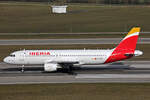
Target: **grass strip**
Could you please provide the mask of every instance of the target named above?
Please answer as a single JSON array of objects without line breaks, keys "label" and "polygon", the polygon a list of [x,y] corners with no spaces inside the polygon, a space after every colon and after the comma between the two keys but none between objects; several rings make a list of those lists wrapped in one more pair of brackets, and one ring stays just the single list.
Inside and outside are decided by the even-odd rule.
[{"label": "grass strip", "polygon": [[104,83],[100,84],[98,83],[92,84],[88,84],[85,83],[81,84],[43,84],[33,85],[35,84],[29,85],[0,85],[0,99],[3,100],[149,100],[150,98],[149,91],[150,93],[150,84],[148,83],[139,84],[137,83],[133,84],[129,83],[121,83],[123,84],[115,83]]},{"label": "grass strip", "polygon": [[63,33],[90,32],[120,32],[125,31],[123,32],[129,31],[130,28],[137,25],[141,26],[144,31],[150,31],[149,25],[150,26],[149,20],[150,16],[150,7],[146,6],[106,6],[83,4],[85,5],[76,4],[78,5],[69,5],[68,9],[67,14],[52,14],[50,5],[41,3],[22,3],[24,2],[16,3],[9,2],[7,3],[0,3],[0,33]]}]

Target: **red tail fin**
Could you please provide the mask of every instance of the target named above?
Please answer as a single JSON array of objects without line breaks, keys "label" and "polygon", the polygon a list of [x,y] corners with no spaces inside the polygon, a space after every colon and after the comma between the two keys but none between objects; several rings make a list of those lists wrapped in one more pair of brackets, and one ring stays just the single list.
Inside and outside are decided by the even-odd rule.
[{"label": "red tail fin", "polygon": [[[111,55],[106,61],[105,63],[113,62],[116,61],[126,59],[132,57],[132,53],[133,55],[136,47],[136,45],[138,38],[138,36],[140,31],[140,27],[135,27],[133,28],[132,28],[125,38],[121,41],[119,45],[115,48],[114,49]],[[127,55],[128,53],[128,57]]]},{"label": "red tail fin", "polygon": [[136,47],[137,39],[138,41],[138,36],[140,31],[140,27],[135,27],[131,29],[131,30],[127,35],[120,43],[115,49],[117,50],[121,49],[121,50],[125,49],[126,50],[130,50],[134,51]]}]

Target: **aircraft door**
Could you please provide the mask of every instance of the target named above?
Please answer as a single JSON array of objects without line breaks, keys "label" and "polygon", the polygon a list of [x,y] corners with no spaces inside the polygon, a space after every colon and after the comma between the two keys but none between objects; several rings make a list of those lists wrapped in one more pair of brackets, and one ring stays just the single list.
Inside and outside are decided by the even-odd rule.
[{"label": "aircraft door", "polygon": [[25,64],[25,49],[24,51],[20,53],[19,61],[20,63]]}]

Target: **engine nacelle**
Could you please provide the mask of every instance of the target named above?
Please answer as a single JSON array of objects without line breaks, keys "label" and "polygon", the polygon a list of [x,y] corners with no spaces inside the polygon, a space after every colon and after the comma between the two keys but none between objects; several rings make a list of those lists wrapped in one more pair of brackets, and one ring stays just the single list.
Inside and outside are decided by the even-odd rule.
[{"label": "engine nacelle", "polygon": [[58,67],[58,64],[51,63],[48,63],[44,64],[44,70],[48,72],[56,71]]}]

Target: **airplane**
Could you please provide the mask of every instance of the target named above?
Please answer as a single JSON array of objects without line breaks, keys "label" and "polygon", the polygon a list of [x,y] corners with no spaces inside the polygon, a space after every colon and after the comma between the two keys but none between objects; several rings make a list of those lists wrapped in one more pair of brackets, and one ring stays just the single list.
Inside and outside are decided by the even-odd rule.
[{"label": "airplane", "polygon": [[135,50],[139,34],[141,28],[139,27],[133,27],[128,33],[125,37],[119,44],[118,46],[112,49],[106,50],[85,50],[87,49],[81,50],[24,50],[16,51],[10,54],[9,56],[5,57],[3,61],[6,63],[13,64],[19,64],[24,66],[24,65],[28,64],[32,65],[33,64],[39,64],[44,66],[44,71],[49,72],[57,71],[58,68],[67,69],[69,73],[70,72],[72,71],[72,67],[76,64],[81,65],[88,65],[103,64],[110,63],[114,62],[131,58],[134,56],[139,56],[143,54],[143,52],[139,50]]}]

